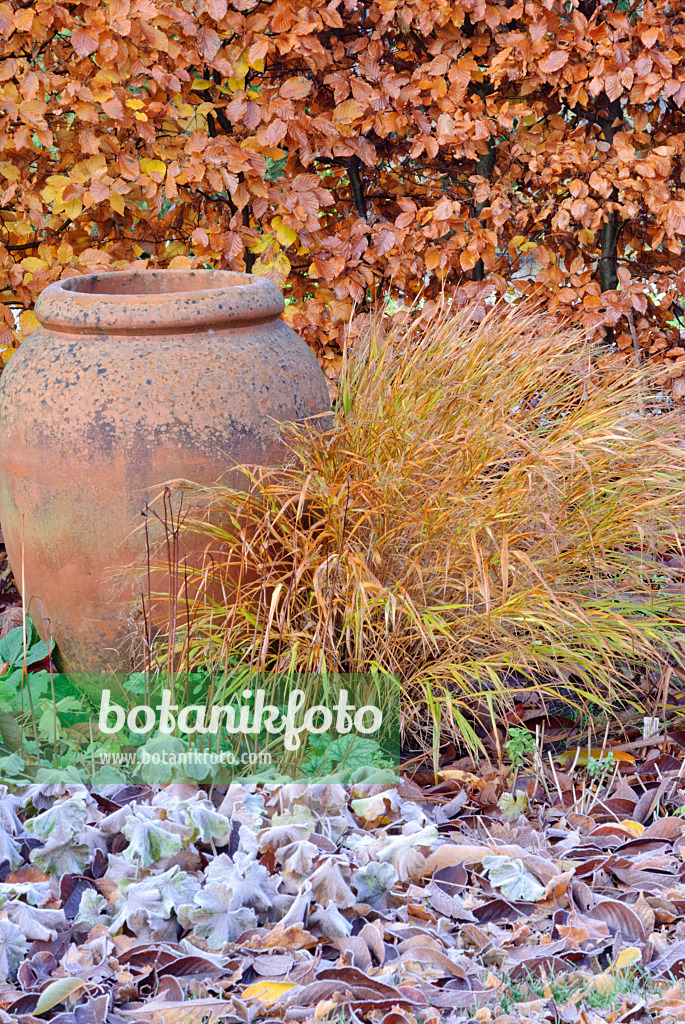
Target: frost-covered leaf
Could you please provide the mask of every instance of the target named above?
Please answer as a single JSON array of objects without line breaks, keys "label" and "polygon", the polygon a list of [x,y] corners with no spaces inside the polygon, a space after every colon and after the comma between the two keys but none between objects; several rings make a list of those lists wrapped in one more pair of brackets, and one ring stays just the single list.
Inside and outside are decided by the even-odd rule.
[{"label": "frost-covered leaf", "polygon": [[0,981],[7,982],[16,982],[17,969],[26,957],[28,950],[27,940],[21,928],[10,920],[0,919]]},{"label": "frost-covered leaf", "polygon": [[397,872],[399,879],[403,881],[420,875],[426,863],[426,859],[420,848],[429,849],[437,842],[438,836],[437,828],[431,825],[406,834],[402,834],[392,837],[387,841],[378,855],[379,861],[391,863]]},{"label": "frost-covered leaf", "polygon": [[529,805],[528,796],[523,792],[519,792],[515,798],[512,794],[505,792],[499,799],[498,806],[504,818],[510,821],[516,821],[527,813]]},{"label": "frost-covered leaf", "polygon": [[170,919],[176,906],[176,898],[183,894],[191,897],[199,886],[195,879],[195,887],[188,884],[188,876],[174,865],[170,870],[158,875],[150,875],[139,881],[122,879],[119,884],[119,890],[121,894],[114,907],[115,915],[110,924],[109,930],[112,935],[117,934],[124,925],[143,941],[176,941],[177,926]]},{"label": "frost-covered leaf", "polygon": [[395,789],[387,789],[380,793],[354,800],[350,803],[354,813],[368,823],[376,821],[390,820],[396,817],[400,807],[400,801]]},{"label": "frost-covered leaf", "polygon": [[343,876],[340,859],[336,857],[329,857],[316,869],[310,877],[314,899],[321,905],[326,905],[331,902],[343,909],[353,906],[356,901],[355,896]]},{"label": "frost-covered leaf", "polygon": [[387,898],[390,891],[398,880],[398,873],[390,863],[371,862],[353,875],[352,883],[357,893],[357,902],[367,904],[377,910],[387,909]]},{"label": "frost-covered leaf", "polygon": [[220,949],[227,943],[235,941],[242,932],[255,927],[258,920],[253,909],[243,906],[233,909],[234,893],[227,883],[212,882],[196,894],[193,905],[184,905],[178,908],[178,919],[185,928],[193,928],[195,936],[205,942],[212,949]]},{"label": "frost-covered leaf", "polygon": [[145,868],[175,853],[182,848],[182,841],[180,836],[168,830],[159,819],[153,819],[141,816],[137,809],[130,815],[122,828],[123,833],[129,841],[129,845],[123,852],[124,858],[132,862],[135,860],[141,867]]},{"label": "frost-covered leaf", "polygon": [[30,859],[44,874],[59,876],[66,874],[81,874],[91,862],[91,854],[88,846],[84,843],[65,842],[58,844],[53,844],[43,847],[38,847],[31,851]]},{"label": "frost-covered leaf", "polygon": [[314,863],[319,859],[321,851],[318,846],[306,840],[300,840],[278,850],[275,858],[277,863],[281,864],[286,872],[297,877],[308,875],[312,870]]},{"label": "frost-covered leaf", "polygon": [[88,818],[88,811],[85,805],[80,799],[71,798],[64,801],[55,803],[52,807],[26,822],[25,827],[26,831],[44,843],[54,846],[68,842],[84,829]]},{"label": "frost-covered leaf", "polygon": [[17,814],[17,810],[21,807],[22,801],[18,796],[9,792],[6,784],[0,787],[0,829],[13,835],[21,834],[24,830],[24,826],[21,822]]},{"label": "frost-covered leaf", "polygon": [[106,923],[106,913],[108,906],[106,899],[94,889],[88,888],[82,893],[77,914],[73,921],[74,930],[88,931],[95,926]]},{"label": "frost-covered leaf", "polygon": [[6,905],[4,909],[10,921],[19,927],[26,938],[31,940],[52,941],[57,935],[59,930],[67,925],[67,920],[63,910],[53,910],[33,907],[18,901],[12,901]]},{"label": "frost-covered leaf", "polygon": [[214,845],[220,847],[226,846],[229,841],[232,829],[232,823],[225,817],[217,812],[208,801],[200,803],[189,803],[185,809],[185,823],[193,829],[192,841],[198,841],[205,845]]},{"label": "frost-covered leaf", "polygon": [[234,910],[243,907],[251,907],[259,914],[266,914],[273,905],[275,891],[280,879],[272,877],[266,867],[246,855],[236,854],[234,860],[218,858],[220,863],[213,867],[211,878],[229,887],[232,893],[230,909]]},{"label": "frost-covered leaf", "polygon": [[270,851],[274,852],[283,847],[289,846],[296,842],[306,839],[309,835],[311,830],[308,824],[303,822],[294,822],[269,828],[260,831],[257,836],[258,847],[261,852]]},{"label": "frost-covered leaf", "polygon": [[326,907],[319,907],[309,918],[308,927],[311,931],[315,926],[326,939],[344,938],[352,933],[352,923],[345,918],[333,902],[329,902]]},{"label": "frost-covered leaf", "polygon": [[120,890],[121,894],[114,907],[114,916],[110,925],[110,932],[115,935],[125,924],[133,929],[135,921],[148,921],[153,917],[165,918],[162,907],[162,896],[153,876],[138,882],[132,882],[127,885],[120,884]]},{"label": "frost-covered leaf", "polygon": [[192,902],[195,895],[201,887],[199,881],[193,876],[179,869],[176,864],[166,871],[150,877],[148,881],[153,884],[160,894],[162,910],[165,917],[176,911],[180,905]]},{"label": "frost-covered leaf", "polygon": [[19,843],[7,832],[3,830],[0,833],[0,863],[7,862],[12,870],[18,867],[24,863],[24,859],[21,853],[21,849]]},{"label": "frost-covered leaf", "polygon": [[507,899],[535,902],[544,898],[546,890],[527,868],[521,859],[514,859],[504,856],[494,856],[483,856],[482,863],[486,874],[493,887],[498,888]]},{"label": "frost-covered leaf", "polygon": [[26,896],[29,903],[35,906],[41,905],[45,900],[48,895],[50,888],[50,881],[37,881],[5,883],[0,883],[0,900],[3,904],[7,899],[15,899],[22,896]]}]

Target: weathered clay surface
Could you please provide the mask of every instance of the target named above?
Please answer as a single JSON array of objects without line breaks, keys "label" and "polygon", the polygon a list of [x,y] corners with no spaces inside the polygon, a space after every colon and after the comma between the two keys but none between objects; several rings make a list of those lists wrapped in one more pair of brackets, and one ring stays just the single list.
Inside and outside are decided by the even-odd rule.
[{"label": "weathered clay surface", "polygon": [[19,583],[24,578],[24,597],[34,623],[57,641],[66,669],[87,672],[128,669],[126,610],[130,605],[133,585],[122,585],[120,570],[146,556],[141,511],[168,479],[184,478],[202,483],[230,480],[231,467],[242,464],[277,464],[284,455],[278,424],[319,416],[329,409],[326,381],[310,349],[279,317],[285,305],[279,290],[269,282],[247,274],[203,271],[143,271],[76,277],[50,285],[39,298],[35,312],[42,326],[24,342],[0,379],[0,517],[12,569]]}]

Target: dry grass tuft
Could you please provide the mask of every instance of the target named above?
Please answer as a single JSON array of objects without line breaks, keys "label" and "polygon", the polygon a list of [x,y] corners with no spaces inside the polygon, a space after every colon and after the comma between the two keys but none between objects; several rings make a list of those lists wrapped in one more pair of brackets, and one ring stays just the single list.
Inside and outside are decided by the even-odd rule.
[{"label": "dry grass tuft", "polygon": [[465,313],[441,312],[428,326],[415,316],[380,320],[346,358],[331,432],[289,427],[292,464],[284,470],[249,469],[249,493],[211,489],[212,522],[200,514],[185,522],[195,545],[222,555],[191,574],[190,629],[178,627],[175,639],[178,664],[219,664],[234,658],[260,669],[395,673],[406,696],[404,728],[430,748],[449,733],[475,749],[474,708],[496,716],[531,689],[579,708],[619,698],[638,708],[641,700],[631,680],[642,665],[659,670],[673,654],[685,620],[685,597],[669,590],[669,571],[649,560],[656,551],[678,553],[685,514],[685,451],[681,443],[683,418],[640,415],[644,380],[631,370],[610,378],[591,373],[592,355],[580,333],[557,327],[537,312],[497,308],[478,325]]}]

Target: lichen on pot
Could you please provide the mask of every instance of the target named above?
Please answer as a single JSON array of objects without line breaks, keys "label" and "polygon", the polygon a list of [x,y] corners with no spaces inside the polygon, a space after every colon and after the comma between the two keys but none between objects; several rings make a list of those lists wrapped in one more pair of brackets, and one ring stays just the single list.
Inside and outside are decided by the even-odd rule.
[{"label": "lichen on pot", "polygon": [[24,579],[24,602],[38,628],[56,640],[65,669],[75,672],[129,671],[137,656],[128,646],[127,612],[135,595],[135,583],[122,583],[122,570],[145,559],[145,539],[140,515],[165,480],[187,479],[206,485],[221,480],[238,485],[233,468],[239,465],[278,465],[286,455],[279,424],[325,417],[329,409],[327,383],[311,350],[281,319],[283,296],[271,282],[251,275],[209,270],[144,270],[73,277],[52,284],[40,295],[35,312],[41,326],[22,345],[0,378],[0,516],[11,566],[17,580]]}]

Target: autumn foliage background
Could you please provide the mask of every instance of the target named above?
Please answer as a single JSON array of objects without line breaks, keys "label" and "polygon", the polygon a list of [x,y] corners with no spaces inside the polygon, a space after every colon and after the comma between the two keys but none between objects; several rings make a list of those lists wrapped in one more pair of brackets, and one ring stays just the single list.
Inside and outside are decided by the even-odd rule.
[{"label": "autumn foliage background", "polygon": [[335,377],[346,330],[357,335],[378,299],[431,301],[444,287],[460,302],[536,293],[553,313],[587,325],[632,358],[635,334],[642,353],[661,361],[663,379],[676,378],[675,395],[685,392],[685,348],[679,343],[685,290],[685,13],[681,0],[518,0],[497,3],[481,0],[175,0],[8,0],[0,4],[0,224],[0,265],[4,359],[36,322],[30,309],[40,291],[56,277],[132,265],[231,268],[272,277],[288,294],[287,316]]}]

